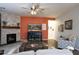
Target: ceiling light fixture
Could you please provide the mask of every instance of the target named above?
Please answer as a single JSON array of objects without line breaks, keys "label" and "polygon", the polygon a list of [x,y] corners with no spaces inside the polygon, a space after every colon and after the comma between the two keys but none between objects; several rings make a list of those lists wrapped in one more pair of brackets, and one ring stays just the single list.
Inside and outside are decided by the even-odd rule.
[{"label": "ceiling light fixture", "polygon": [[36,15],[37,13],[37,12],[32,10],[31,13],[32,15]]}]

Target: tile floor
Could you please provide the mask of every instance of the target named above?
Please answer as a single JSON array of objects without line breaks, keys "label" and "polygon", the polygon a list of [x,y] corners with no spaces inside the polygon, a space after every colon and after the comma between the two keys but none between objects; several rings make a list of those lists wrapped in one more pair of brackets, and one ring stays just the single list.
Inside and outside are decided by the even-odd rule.
[{"label": "tile floor", "polygon": [[17,43],[7,44],[9,45],[4,45],[0,47],[0,50],[4,50],[4,54],[6,54],[12,49],[22,44],[20,43],[22,42],[15,42]]}]

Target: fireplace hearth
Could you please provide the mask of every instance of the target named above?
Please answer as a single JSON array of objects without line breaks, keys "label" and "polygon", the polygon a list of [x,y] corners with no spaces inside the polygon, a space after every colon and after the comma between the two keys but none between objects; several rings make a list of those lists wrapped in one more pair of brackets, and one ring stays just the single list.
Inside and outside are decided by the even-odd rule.
[{"label": "fireplace hearth", "polygon": [[7,34],[7,44],[14,43],[16,42],[16,34]]}]

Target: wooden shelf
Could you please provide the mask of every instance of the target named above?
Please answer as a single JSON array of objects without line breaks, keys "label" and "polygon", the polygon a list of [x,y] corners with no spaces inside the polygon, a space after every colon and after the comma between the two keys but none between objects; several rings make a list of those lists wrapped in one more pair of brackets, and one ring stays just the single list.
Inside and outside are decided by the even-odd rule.
[{"label": "wooden shelf", "polygon": [[27,30],[30,31],[43,31],[41,30]]},{"label": "wooden shelf", "polygon": [[1,28],[6,29],[20,29],[20,27],[16,26],[1,26]]}]

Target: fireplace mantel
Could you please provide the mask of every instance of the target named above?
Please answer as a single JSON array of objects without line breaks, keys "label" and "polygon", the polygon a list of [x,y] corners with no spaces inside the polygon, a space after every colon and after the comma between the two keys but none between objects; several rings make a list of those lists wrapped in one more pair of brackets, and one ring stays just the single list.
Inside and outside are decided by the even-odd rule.
[{"label": "fireplace mantel", "polygon": [[20,27],[18,26],[1,26],[2,29],[20,29]]}]

